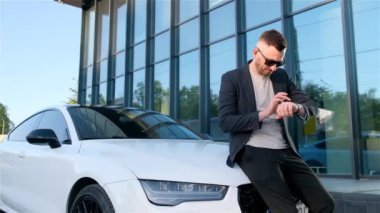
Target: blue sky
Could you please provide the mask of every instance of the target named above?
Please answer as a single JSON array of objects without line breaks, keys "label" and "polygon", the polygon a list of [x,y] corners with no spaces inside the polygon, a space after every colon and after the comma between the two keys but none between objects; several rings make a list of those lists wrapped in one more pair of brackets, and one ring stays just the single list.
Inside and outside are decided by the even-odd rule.
[{"label": "blue sky", "polygon": [[0,102],[8,107],[8,113],[11,120],[17,125],[27,117],[43,108],[64,103],[72,96],[69,88],[76,88],[77,84],[79,64],[80,43],[81,9],[71,6],[58,3],[52,0],[0,0]]}]

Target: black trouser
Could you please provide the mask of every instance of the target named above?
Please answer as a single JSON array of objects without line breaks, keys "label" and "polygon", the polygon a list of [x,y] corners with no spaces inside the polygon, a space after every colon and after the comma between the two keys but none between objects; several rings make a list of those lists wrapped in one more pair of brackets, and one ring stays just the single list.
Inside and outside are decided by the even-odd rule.
[{"label": "black trouser", "polygon": [[297,213],[295,202],[291,200],[291,195],[294,195],[302,200],[309,209],[310,213],[318,212],[319,213],[328,213],[333,212],[334,206],[334,201],[327,191],[325,190],[315,174],[300,157],[293,152],[290,148],[278,150],[273,149],[259,148],[246,145],[237,161],[244,172],[253,184],[273,213]]}]

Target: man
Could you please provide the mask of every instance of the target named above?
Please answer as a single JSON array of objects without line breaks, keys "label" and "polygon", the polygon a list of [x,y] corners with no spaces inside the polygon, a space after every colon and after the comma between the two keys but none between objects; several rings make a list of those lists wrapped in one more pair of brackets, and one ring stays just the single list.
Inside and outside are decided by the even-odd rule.
[{"label": "man", "polygon": [[290,195],[295,195],[303,201],[309,209],[309,212],[332,212],[334,208],[334,203],[331,197],[321,184],[316,176],[297,152],[287,128],[287,118],[295,116],[305,120],[309,117],[317,114],[318,109],[310,98],[297,88],[289,78],[285,70],[279,67],[284,64],[284,57],[287,45],[285,39],[282,34],[274,30],[263,32],[253,51],[253,60],[249,61],[247,65],[226,73],[222,77],[220,92],[219,109],[220,126],[223,131],[230,133],[230,154],[226,163],[232,167],[236,161],[255,187],[273,213],[288,213],[297,212],[295,204]]}]

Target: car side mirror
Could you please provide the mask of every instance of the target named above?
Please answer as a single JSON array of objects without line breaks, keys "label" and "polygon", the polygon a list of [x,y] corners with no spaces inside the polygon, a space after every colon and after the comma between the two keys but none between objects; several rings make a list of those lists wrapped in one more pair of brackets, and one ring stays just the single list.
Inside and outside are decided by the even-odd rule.
[{"label": "car side mirror", "polygon": [[29,133],[30,134],[26,137],[27,141],[31,144],[38,145],[49,145],[52,149],[60,147],[61,145],[55,133],[52,129],[36,129]]}]

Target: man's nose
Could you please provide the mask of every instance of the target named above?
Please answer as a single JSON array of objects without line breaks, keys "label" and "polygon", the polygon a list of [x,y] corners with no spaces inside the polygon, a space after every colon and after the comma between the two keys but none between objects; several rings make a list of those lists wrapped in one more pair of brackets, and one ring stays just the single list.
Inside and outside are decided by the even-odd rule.
[{"label": "man's nose", "polygon": [[272,72],[276,70],[277,69],[277,65],[276,64],[272,64],[274,65],[270,66],[270,68]]}]

